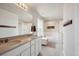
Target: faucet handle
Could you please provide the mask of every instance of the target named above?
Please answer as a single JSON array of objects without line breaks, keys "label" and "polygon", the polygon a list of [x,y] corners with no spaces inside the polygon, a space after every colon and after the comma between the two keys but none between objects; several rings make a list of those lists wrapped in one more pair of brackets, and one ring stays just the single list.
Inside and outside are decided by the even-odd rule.
[{"label": "faucet handle", "polygon": [[8,39],[7,39],[4,40],[6,44],[8,41]]}]

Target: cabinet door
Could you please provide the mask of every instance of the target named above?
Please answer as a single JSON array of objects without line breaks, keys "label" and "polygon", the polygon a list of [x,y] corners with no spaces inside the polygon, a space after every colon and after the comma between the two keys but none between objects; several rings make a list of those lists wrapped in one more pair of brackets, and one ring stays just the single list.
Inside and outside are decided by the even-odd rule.
[{"label": "cabinet door", "polygon": [[38,40],[39,52],[40,52],[42,48],[42,46],[41,39]]},{"label": "cabinet door", "polygon": [[26,49],[21,53],[21,56],[30,56],[30,48]]},{"label": "cabinet door", "polygon": [[21,54],[23,50],[24,51],[26,48],[30,47],[30,43],[26,43],[26,44],[20,46],[9,51],[3,54],[2,56],[16,56]]},{"label": "cabinet door", "polygon": [[3,54],[2,56],[15,56],[20,55],[21,51],[21,49],[20,48],[16,48],[12,50]]},{"label": "cabinet door", "polygon": [[39,43],[37,38],[36,40],[36,55],[40,54],[39,53]]},{"label": "cabinet door", "polygon": [[31,44],[31,56],[33,53],[34,55],[36,50],[35,47],[35,42],[32,46]]},{"label": "cabinet door", "polygon": [[40,53],[41,49],[41,39],[39,38],[37,39],[36,40],[36,55],[38,55]]},{"label": "cabinet door", "polygon": [[32,53],[31,56],[36,56],[35,53]]},{"label": "cabinet door", "polygon": [[31,41],[31,56],[34,55],[35,55],[35,51],[36,51],[35,47],[36,41],[35,43],[36,40],[35,39]]}]

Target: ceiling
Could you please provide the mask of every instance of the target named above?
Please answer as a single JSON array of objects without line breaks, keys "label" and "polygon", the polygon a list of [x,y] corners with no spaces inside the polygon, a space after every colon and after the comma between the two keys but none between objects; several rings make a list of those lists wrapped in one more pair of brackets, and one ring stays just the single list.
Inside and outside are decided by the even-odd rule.
[{"label": "ceiling", "polygon": [[[26,4],[30,10],[34,13],[38,14],[45,20],[62,20],[63,18],[63,4],[61,3],[26,3]],[[18,15],[19,15],[19,19],[20,19],[27,22],[31,22],[32,20],[32,14],[31,16],[30,12],[26,11],[23,11],[11,3],[5,3],[1,4],[0,2],[0,8],[2,8],[12,12]]]},{"label": "ceiling", "polygon": [[19,8],[19,7],[12,3],[0,3],[0,8],[4,9],[17,15],[18,15],[20,21],[21,20],[27,22],[31,22],[32,20],[32,15],[27,11],[23,11],[23,9]]},{"label": "ceiling", "polygon": [[29,5],[38,12],[38,14],[44,18],[44,20],[62,20],[63,18],[63,4],[61,3],[30,3]]}]

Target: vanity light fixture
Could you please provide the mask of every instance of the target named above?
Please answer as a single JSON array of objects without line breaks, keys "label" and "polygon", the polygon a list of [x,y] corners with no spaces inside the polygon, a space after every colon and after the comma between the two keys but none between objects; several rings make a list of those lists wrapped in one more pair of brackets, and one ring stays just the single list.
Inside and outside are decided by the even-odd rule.
[{"label": "vanity light fixture", "polygon": [[29,9],[28,8],[28,6],[24,3],[16,3],[17,6],[25,10]]}]

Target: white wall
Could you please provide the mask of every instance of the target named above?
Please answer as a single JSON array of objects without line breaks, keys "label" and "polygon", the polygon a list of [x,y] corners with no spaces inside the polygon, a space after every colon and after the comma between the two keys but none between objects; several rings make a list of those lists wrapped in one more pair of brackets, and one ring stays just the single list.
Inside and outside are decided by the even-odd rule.
[{"label": "white wall", "polygon": [[27,34],[31,33],[31,29],[32,23],[22,23],[22,34]]},{"label": "white wall", "polygon": [[[73,56],[74,54],[74,31],[73,24],[65,27],[63,27],[63,45],[64,55],[69,56]],[[71,20],[71,18],[73,23],[74,21],[72,20],[75,20],[74,17],[74,4],[66,4],[64,5],[63,14],[63,24],[69,20]]]},{"label": "white wall", "polygon": [[21,20],[19,20],[19,34],[27,34],[32,33],[31,30],[32,22],[25,22]]},{"label": "white wall", "polygon": [[[63,4],[57,4],[59,3],[55,4],[57,3],[53,4],[46,3],[44,4],[37,4],[36,7],[37,5],[37,10],[41,16],[46,17],[48,20],[49,18],[50,17],[60,19],[63,17],[63,11],[62,13],[63,9]],[[53,20],[53,19],[52,18],[52,20]]]},{"label": "white wall", "polygon": [[[46,37],[47,37],[49,41],[51,41],[55,43],[59,43],[60,42],[59,35],[60,35],[59,28],[60,27],[59,24],[60,21],[45,21],[44,24],[44,33]],[[47,26],[55,26],[55,29],[47,29]]]},{"label": "white wall", "polygon": [[43,28],[44,24],[44,23],[42,19],[40,18],[38,18],[37,21],[37,26],[36,24],[37,28],[37,36],[44,36],[44,26]]},{"label": "white wall", "polygon": [[[59,28],[58,25],[59,27],[59,21],[45,21],[44,24],[44,31],[47,32],[55,32],[56,31],[57,32]],[[48,29],[47,27],[49,26],[55,26],[55,28],[53,29]]]},{"label": "white wall", "polygon": [[0,25],[5,25],[12,26],[16,26],[16,28],[1,28],[0,26],[0,38],[5,37],[14,36],[18,34],[18,16],[12,13],[2,9],[0,9]]},{"label": "white wall", "polygon": [[74,54],[77,56],[79,56],[79,4],[75,4],[75,18],[73,22],[74,24],[74,33],[75,39],[74,37],[75,41],[74,39],[75,45],[74,44],[75,52]]}]

